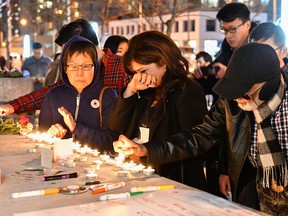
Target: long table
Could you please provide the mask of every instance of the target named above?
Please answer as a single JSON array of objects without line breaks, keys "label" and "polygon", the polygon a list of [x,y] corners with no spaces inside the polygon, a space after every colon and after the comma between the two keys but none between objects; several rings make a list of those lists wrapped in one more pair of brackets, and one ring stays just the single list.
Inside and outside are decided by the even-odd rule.
[{"label": "long table", "polygon": [[36,168],[41,168],[40,157],[40,148],[35,152],[29,153],[26,149],[34,148],[36,144],[23,136],[17,135],[2,135],[0,138],[0,169],[2,172],[2,183],[0,186],[0,211],[2,216],[11,215],[27,216],[36,215],[84,215],[137,215],[196,215],[192,211],[202,212],[197,215],[211,215],[207,209],[211,209],[214,215],[263,215],[263,214],[239,206],[233,203],[223,199],[198,190],[157,175],[146,176],[142,173],[134,174],[130,174],[125,177],[119,177],[118,172],[119,168],[114,167],[107,164],[103,164],[98,172],[100,183],[110,183],[125,182],[126,186],[121,188],[105,192],[106,193],[118,193],[129,192],[131,187],[148,186],[174,185],[176,189],[170,190],[144,193],[134,197],[119,200],[99,201],[100,194],[92,194],[91,191],[76,195],[58,194],[30,197],[20,198],[16,199],[12,198],[12,193],[19,192],[64,187],[68,185],[84,185],[86,181],[85,167],[89,166],[95,158],[89,157],[87,162],[77,162],[76,167],[69,168],[54,164],[52,169],[45,169],[45,175],[52,175],[60,171],[67,173],[78,172],[78,178],[50,181],[40,181],[44,174],[37,171],[24,171],[24,169],[29,167]]}]

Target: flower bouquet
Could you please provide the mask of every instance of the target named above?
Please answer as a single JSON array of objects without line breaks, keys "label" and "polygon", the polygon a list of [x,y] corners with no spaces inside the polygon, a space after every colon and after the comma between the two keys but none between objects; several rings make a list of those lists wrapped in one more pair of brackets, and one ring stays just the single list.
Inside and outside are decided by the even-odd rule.
[{"label": "flower bouquet", "polygon": [[13,78],[23,77],[22,72],[17,69],[13,69],[9,70],[7,69],[1,70],[0,68],[0,77],[4,77]]},{"label": "flower bouquet", "polygon": [[15,134],[26,134],[30,133],[33,129],[33,125],[30,122],[29,118],[25,116],[21,116],[17,118],[16,119],[11,117],[7,118],[0,118],[0,135]]}]

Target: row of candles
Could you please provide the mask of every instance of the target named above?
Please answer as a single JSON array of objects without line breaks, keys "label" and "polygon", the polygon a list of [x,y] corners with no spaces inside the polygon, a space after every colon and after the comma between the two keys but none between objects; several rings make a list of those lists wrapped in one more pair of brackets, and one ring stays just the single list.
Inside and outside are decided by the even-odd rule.
[{"label": "row of candles", "polygon": [[[97,177],[96,171],[99,170],[102,164],[105,163],[105,164],[120,168],[118,172],[118,176],[126,176],[130,173],[134,174],[143,172],[143,174],[149,176],[155,174],[155,169],[150,167],[146,167],[141,164],[137,164],[132,161],[128,162],[125,162],[125,154],[120,154],[116,157],[112,158],[107,154],[102,154],[96,149],[91,148],[86,145],[82,146],[82,145],[76,142],[77,143],[73,143],[73,151],[77,154],[73,154],[64,160],[57,161],[59,165],[69,167],[76,167],[76,161],[88,161],[88,155],[94,157],[98,157],[99,159],[93,161],[93,163],[90,167],[84,168],[88,176],[87,177],[96,175]],[[43,143],[52,145],[56,141],[60,139],[53,137],[47,133],[42,133],[38,132],[36,133],[31,133],[26,135],[28,138],[37,143]]]}]

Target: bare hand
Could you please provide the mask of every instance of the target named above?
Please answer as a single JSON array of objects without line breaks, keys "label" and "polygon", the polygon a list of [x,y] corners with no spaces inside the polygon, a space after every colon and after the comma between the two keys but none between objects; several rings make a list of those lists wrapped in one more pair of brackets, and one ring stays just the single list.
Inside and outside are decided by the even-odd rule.
[{"label": "bare hand", "polygon": [[200,68],[201,67],[196,67],[194,71],[194,74],[197,79],[200,79],[204,77],[202,72]]},{"label": "bare hand", "polygon": [[40,83],[44,83],[45,79],[44,77],[40,77],[39,80]]},{"label": "bare hand", "polygon": [[226,196],[228,196],[228,192],[231,192],[231,190],[229,176],[227,175],[223,175],[221,174],[219,178],[219,185],[221,193],[225,195]]},{"label": "bare hand", "polygon": [[51,135],[59,138],[63,138],[66,135],[67,131],[67,130],[63,128],[63,126],[57,123],[57,124],[52,125],[48,130],[47,133],[51,134]]},{"label": "bare hand", "polygon": [[0,115],[9,115],[14,113],[14,107],[12,105],[8,104],[2,104],[4,105],[0,105]]},{"label": "bare hand", "polygon": [[144,90],[148,88],[155,88],[157,80],[156,77],[148,74],[137,72],[139,73],[134,74],[132,79],[128,85],[124,93],[124,98],[128,97],[140,90]]},{"label": "bare hand", "polygon": [[76,123],[73,117],[70,112],[65,109],[64,107],[60,107],[59,109],[58,107],[58,112],[62,115],[65,123],[70,130],[72,132],[73,132],[76,126]]},{"label": "bare hand", "polygon": [[145,156],[147,155],[147,151],[146,147],[142,144],[138,144],[129,139],[125,136],[124,135],[120,135],[118,141],[113,142],[113,145],[115,152],[123,153],[126,155],[134,157],[135,156],[140,157]]}]

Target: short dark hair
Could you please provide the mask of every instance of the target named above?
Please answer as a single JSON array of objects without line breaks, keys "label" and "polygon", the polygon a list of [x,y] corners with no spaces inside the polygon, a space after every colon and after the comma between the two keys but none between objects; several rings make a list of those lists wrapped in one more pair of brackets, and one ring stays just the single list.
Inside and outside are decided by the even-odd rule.
[{"label": "short dark hair", "polygon": [[246,5],[242,3],[231,3],[227,4],[218,11],[217,16],[216,16],[220,23],[221,21],[225,22],[231,22],[238,18],[245,22],[249,20],[250,20],[250,12]]},{"label": "short dark hair", "polygon": [[269,39],[270,38],[272,38],[275,45],[279,47],[284,47],[286,43],[286,37],[285,33],[282,28],[278,25],[273,24],[275,23],[269,22],[263,22],[265,23],[258,24],[251,32],[249,36],[249,42],[254,41],[265,41]]},{"label": "short dark hair", "polygon": [[41,43],[35,42],[34,42],[32,46],[33,49],[38,49],[42,48],[42,47]]},{"label": "short dark hair", "polygon": [[128,39],[126,37],[119,35],[113,35],[109,36],[106,40],[104,44],[104,48],[108,48],[110,49],[112,53],[116,54],[119,46],[121,43],[126,42],[128,43]]},{"label": "short dark hair", "polygon": [[210,54],[204,51],[200,51],[200,52],[196,54],[196,60],[202,57],[203,57],[204,61],[206,62],[210,62],[211,63],[212,62],[212,58]]},{"label": "short dark hair", "polygon": [[97,54],[95,48],[94,46],[93,48],[93,44],[87,42],[82,41],[75,43],[71,43],[67,49],[66,48],[63,54],[63,57],[62,62],[64,70],[66,70],[67,66],[68,58],[71,58],[74,53],[86,54],[91,57],[92,61],[94,62],[97,58]]},{"label": "short dark hair", "polygon": [[78,20],[69,23],[69,24],[62,26],[62,27],[58,32],[57,38],[56,38],[54,42],[58,45],[61,46],[67,42],[73,35],[78,35],[90,40],[93,43],[97,46],[98,46],[99,42],[95,32],[91,25],[87,20],[83,19],[76,19]]}]

